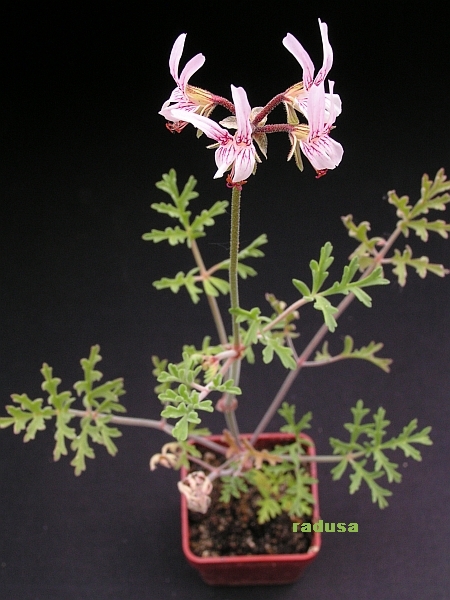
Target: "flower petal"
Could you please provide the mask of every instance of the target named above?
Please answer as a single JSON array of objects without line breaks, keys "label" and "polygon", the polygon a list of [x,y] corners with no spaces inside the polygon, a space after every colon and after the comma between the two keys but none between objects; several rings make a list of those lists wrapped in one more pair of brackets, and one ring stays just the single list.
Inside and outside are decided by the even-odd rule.
[{"label": "flower petal", "polygon": [[245,90],[241,87],[236,87],[231,85],[232,96],[236,111],[237,129],[236,136],[242,136],[251,140],[252,130],[250,122],[251,108]]},{"label": "flower petal", "polygon": [[177,82],[180,88],[185,91],[188,82],[190,78],[195,72],[201,68],[205,61],[205,57],[203,54],[199,53],[187,62]]},{"label": "flower petal", "polygon": [[314,75],[314,65],[309,55],[297,39],[292,34],[288,33],[283,40],[283,45],[290,51],[300,64],[303,70],[303,82],[306,89],[309,89],[313,81]]},{"label": "flower petal", "polygon": [[330,137],[328,134],[324,134],[319,137],[315,138],[310,142],[300,142],[301,149],[316,171],[331,169],[333,169],[340,164],[343,154],[343,149],[341,145]]},{"label": "flower petal", "polygon": [[172,48],[169,60],[169,64],[170,72],[174,80],[178,83],[178,74],[179,62],[184,49],[184,45],[187,34],[181,34],[176,40]]},{"label": "flower petal", "polygon": [[319,84],[324,80],[331,68],[333,63],[333,51],[328,39],[328,29],[327,24],[323,23],[319,20],[319,25],[321,33],[323,48],[323,54],[324,54],[322,67],[315,78],[314,83]]},{"label": "flower petal", "polygon": [[237,155],[237,149],[233,142],[233,138],[232,137],[228,143],[220,146],[216,151],[215,156],[216,164],[218,169],[213,178],[218,178],[222,177],[225,172],[231,167],[235,160]]},{"label": "flower petal", "polygon": [[308,122],[310,129],[310,134],[309,138],[311,139],[323,133],[324,127],[325,97],[324,85],[323,81],[321,84],[312,86],[309,93],[307,108],[308,118]]},{"label": "flower petal", "polygon": [[253,145],[246,148],[239,149],[236,155],[234,163],[233,174],[232,182],[238,182],[246,180],[253,172],[255,164],[255,150]]},{"label": "flower petal", "polygon": [[[209,137],[221,143],[222,144],[233,139],[227,130],[222,128],[213,120],[197,114],[193,112],[185,111],[177,109],[174,109],[169,112],[173,121],[185,121],[189,122],[202,131]],[[160,110],[160,114],[165,116]]]},{"label": "flower petal", "polygon": [[[334,83],[333,81],[328,81],[329,87],[330,105],[328,117],[325,125],[329,130],[335,121],[337,116],[336,111],[336,105],[334,101],[333,95]],[[324,93],[324,110],[326,101]]]}]

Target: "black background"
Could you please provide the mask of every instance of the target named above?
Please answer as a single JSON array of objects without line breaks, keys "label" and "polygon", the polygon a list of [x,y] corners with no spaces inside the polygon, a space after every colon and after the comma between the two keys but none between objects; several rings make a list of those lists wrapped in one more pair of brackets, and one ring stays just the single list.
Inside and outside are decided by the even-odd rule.
[{"label": "black background", "polygon": [[[344,104],[333,135],[346,149],[341,166],[317,181],[309,163],[301,175],[285,158],[289,147],[285,134],[269,137],[269,159],[243,189],[242,244],[267,232],[266,260],[258,265],[259,277],[240,286],[243,307],[262,305],[265,291],[292,302],[297,294],[289,281],[308,277],[308,262],[329,238],[336,246],[336,277],[354,246],[340,223],[340,216],[351,212],[357,220],[370,220],[374,235],[387,235],[395,225],[395,212],[385,199],[390,188],[417,199],[422,175],[450,165],[448,9],[438,9],[438,2],[319,3],[210,3],[114,4],[114,8],[71,1],[63,3],[10,3],[2,13],[1,207],[0,404],[6,405],[12,392],[41,395],[39,369],[46,360],[68,388],[80,377],[79,360],[98,342],[104,358],[100,368],[108,378],[124,376],[128,415],[157,418],[159,407],[153,389],[150,358],[153,353],[177,361],[181,343],[197,343],[213,329],[204,301],[194,308],[183,293],[155,292],[152,281],[192,267],[187,250],[142,242],[141,234],[169,223],[150,209],[151,202],[166,200],[153,184],[173,166],[182,184],[191,173],[199,179],[199,210],[230,195],[222,180],[214,180],[214,155],[189,127],[180,135],[170,135],[157,111],[175,86],[167,68],[170,49],[179,33],[188,32],[182,64],[200,51],[207,61],[191,83],[229,97],[229,84],[244,86],[252,106],[260,105],[301,78],[301,68],[280,42],[288,30],[302,42],[318,67],[323,59],[317,17],[328,23],[335,59],[330,76]],[[367,363],[352,362],[303,371],[287,398],[301,411],[314,410],[312,434],[321,453],[329,452],[328,436],[344,436],[342,426],[358,397],[374,409],[383,404],[396,432],[416,416],[420,426],[432,425],[434,446],[424,448],[422,464],[396,456],[405,469],[387,509],[379,512],[365,489],[349,497],[347,481],[332,484],[328,466],[320,468],[321,515],[327,521],[359,522],[359,534],[324,534],[321,555],[296,585],[280,588],[215,589],[205,586],[181,556],[176,475],[163,469],[150,474],[147,460],[168,440],[162,433],[124,428],[114,460],[101,447],[83,475],[76,479],[67,459],[52,463],[52,431],[39,434],[36,441],[25,445],[8,429],[0,434],[0,599],[26,600],[217,598],[402,599],[449,598],[449,343],[449,281],[430,276],[423,281],[412,273],[404,289],[395,284],[374,291],[373,310],[354,304],[346,311],[330,344],[338,352],[343,335],[351,334],[359,346],[373,340],[385,342],[384,355],[395,359],[390,376]],[[268,375],[258,367],[245,368],[241,381],[246,391],[238,412],[242,430],[254,427],[284,376],[276,364]],[[227,257],[228,219],[224,215],[201,247],[209,264]],[[425,247],[418,238],[408,240],[417,255],[428,254],[433,262],[450,264],[447,242],[435,235]],[[301,323],[300,349],[320,321],[307,309]],[[212,427],[219,432],[223,421],[213,417]]]}]

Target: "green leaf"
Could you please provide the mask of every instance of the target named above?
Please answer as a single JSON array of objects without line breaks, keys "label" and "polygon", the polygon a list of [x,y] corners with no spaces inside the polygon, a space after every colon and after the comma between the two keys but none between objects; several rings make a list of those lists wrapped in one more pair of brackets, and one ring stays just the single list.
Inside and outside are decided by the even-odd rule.
[{"label": "green leaf", "polygon": [[282,402],[282,406],[277,412],[286,420],[286,425],[282,426],[279,431],[283,432],[290,433],[297,436],[303,431],[311,427],[310,422],[312,419],[312,412],[308,412],[303,415],[301,419],[297,423],[295,420],[296,405],[290,405],[286,402]]},{"label": "green leaf", "polygon": [[[364,481],[371,491],[373,502],[377,502],[380,508],[387,506],[386,497],[393,494],[374,481],[386,475],[389,483],[399,483],[401,479],[397,463],[391,461],[386,454],[386,450],[402,449],[406,456],[410,456],[417,460],[421,460],[420,452],[412,445],[419,443],[428,445],[432,443],[428,435],[431,428],[427,427],[420,432],[414,433],[417,427],[417,420],[413,420],[405,427],[399,436],[386,440],[386,429],[391,422],[385,418],[386,412],[381,406],[374,415],[372,422],[363,423],[364,418],[371,412],[365,407],[361,399],[352,410],[354,422],[343,425],[350,433],[350,441],[346,443],[331,437],[330,441],[334,454],[342,455],[343,459],[332,470],[333,479],[339,479],[346,470],[347,464],[351,465],[354,473],[350,475],[350,493],[356,492]],[[369,457],[373,460],[374,469],[370,470],[366,468]],[[361,435],[365,435],[368,439],[363,445],[357,441]]]},{"label": "green leaf", "polygon": [[271,498],[263,498],[257,501],[257,505],[259,506],[258,513],[258,523],[263,524],[274,518],[279,515],[282,511],[280,504],[275,499]]},{"label": "green leaf", "polygon": [[268,243],[267,234],[261,234],[246,247],[239,251],[238,256],[238,260],[244,260],[248,258],[255,258],[264,257],[264,252],[259,248],[263,245]]},{"label": "green leaf", "polygon": [[359,349],[354,349],[354,342],[351,336],[345,336],[344,341],[344,347],[341,353],[335,356],[331,356],[328,347],[328,341],[325,341],[321,350],[317,351],[315,357],[315,362],[324,363],[335,361],[341,359],[353,358],[366,360],[377,366],[386,372],[390,372],[390,365],[393,359],[381,358],[374,355],[383,348],[383,344],[372,341],[366,346],[364,346]]},{"label": "green leaf", "polygon": [[217,201],[213,206],[208,209],[204,209],[199,215],[195,217],[191,225],[191,230],[197,233],[203,233],[205,226],[211,226],[215,224],[214,217],[218,216],[225,213],[229,203],[226,201]]},{"label": "green leaf", "polygon": [[406,238],[409,234],[409,230],[414,230],[421,240],[426,242],[430,231],[434,231],[446,239],[450,230],[450,225],[442,220],[438,220],[429,222],[426,217],[418,218],[421,215],[428,214],[431,209],[441,211],[445,210],[445,206],[450,200],[450,196],[448,192],[450,189],[450,184],[447,180],[443,168],[436,175],[432,182],[426,174],[422,177],[421,196],[413,207],[409,202],[409,198],[406,196],[399,198],[394,191],[388,193],[388,201],[397,208],[397,215],[400,219],[399,224]]},{"label": "green leaf", "polygon": [[417,461],[422,461],[421,454],[412,444],[432,445],[432,441],[429,436],[431,429],[429,426],[417,433],[413,433],[417,427],[417,419],[413,419],[407,426],[405,426],[401,434],[397,438],[393,438],[388,445],[393,449],[400,448],[404,453],[406,457],[411,457]]},{"label": "green leaf", "polygon": [[150,232],[142,235],[142,239],[146,241],[153,241],[154,243],[158,243],[162,241],[168,241],[170,245],[174,246],[180,243],[185,243],[189,236],[187,232],[183,230],[178,226],[174,227],[168,227],[164,230],[158,230],[154,229]]},{"label": "green leaf", "polygon": [[156,187],[169,194],[173,201],[175,206],[181,211],[185,211],[190,201],[198,197],[198,193],[194,191],[197,181],[193,176],[190,176],[181,194],[180,194],[178,189],[176,171],[172,168],[167,175],[163,173],[162,180],[156,183]]},{"label": "green leaf", "polygon": [[327,270],[335,260],[331,255],[333,248],[331,242],[327,242],[321,249],[319,262],[312,260],[310,262],[310,268],[312,272],[313,283],[312,288],[312,296],[318,293],[329,274]]},{"label": "green leaf", "polygon": [[[359,349],[353,349],[353,339],[349,336],[345,336],[345,342],[348,346],[344,348],[343,356],[353,358],[362,359],[368,361],[377,366],[387,373],[390,372],[390,365],[393,361],[388,358],[381,358],[374,355],[383,348],[385,344],[372,341],[366,346],[364,346]],[[352,346],[350,347],[350,340]]]},{"label": "green leaf", "polygon": [[[264,253],[260,249],[261,246],[267,243],[267,238],[266,234],[262,234],[238,253],[238,263],[237,268],[239,276],[245,280],[248,276],[254,276],[257,274],[256,270],[242,262],[245,259],[263,257]],[[217,267],[219,269],[224,269],[229,270],[230,261],[228,259],[221,262]]]},{"label": "green leaf", "polygon": [[362,461],[359,463],[357,462],[351,463],[356,472],[349,476],[351,480],[350,490],[350,494],[356,493],[360,486],[363,479],[371,491],[372,502],[377,503],[381,510],[389,505],[385,498],[392,495],[391,491],[380,486],[375,480],[382,476],[382,472],[370,472],[364,469],[366,461]]},{"label": "green leaf", "polygon": [[353,215],[350,214],[341,218],[341,219],[348,231],[349,236],[356,239],[361,242],[361,246],[365,251],[369,253],[373,252],[377,244],[383,242],[383,238],[379,237],[369,238],[368,233],[371,229],[370,223],[367,221],[363,221],[357,225],[353,222]]},{"label": "green leaf", "polygon": [[[166,214],[173,218],[180,219],[180,209],[172,204],[160,202],[161,203],[155,203],[151,204],[151,208],[160,213]],[[190,215],[191,213],[187,211],[186,215]]]},{"label": "green leaf", "polygon": [[125,393],[121,378],[95,385],[102,377],[102,373],[96,369],[96,364],[101,360],[100,346],[91,347],[89,358],[84,358],[80,361],[83,371],[84,379],[75,383],[75,388],[79,396],[83,396],[82,400],[85,410],[80,421],[81,432],[77,433],[75,429],[68,425],[75,417],[71,408],[76,399],[67,391],[61,392],[57,390],[62,380],[53,376],[53,369],[45,363],[41,370],[44,380],[41,387],[48,395],[47,406],[43,407],[43,399],[32,400],[25,394],[12,396],[14,402],[20,406],[7,406],[7,412],[12,416],[0,419],[0,428],[13,425],[16,433],[26,429],[24,441],[34,439],[37,431],[45,429],[45,421],[56,416],[54,438],[56,443],[53,454],[55,461],[68,454],[66,441],[70,440],[70,447],[76,454],[71,463],[75,468],[75,474],[78,475],[86,469],[86,458],[94,458],[95,454],[90,445],[90,440],[105,446],[108,452],[113,455],[118,451],[112,439],[121,436],[120,430],[108,425],[113,412],[125,412],[125,408],[118,402],[119,397]]},{"label": "green leaf", "polygon": [[402,478],[401,474],[397,471],[398,464],[391,462],[386,455],[381,449],[378,448],[373,451],[373,457],[374,461],[375,471],[380,471],[386,474],[389,482],[391,483],[393,482],[400,483]]},{"label": "green leaf", "polygon": [[196,273],[198,273],[198,269],[194,267],[187,275],[183,272],[178,272],[174,279],[165,277],[152,283],[157,290],[160,290],[169,288],[173,293],[178,293],[181,287],[185,286],[194,304],[198,303],[200,298],[199,294],[203,292],[202,288],[197,286],[197,279]]},{"label": "green leaf", "polygon": [[86,458],[95,458],[95,452],[89,444],[89,433],[95,436],[95,429],[90,424],[90,418],[81,419],[81,433],[71,442],[71,449],[76,453],[70,464],[75,468],[75,475],[78,476],[86,470]]},{"label": "green leaf", "polygon": [[353,222],[353,217],[351,214],[341,218],[348,231],[349,236],[358,240],[360,244],[350,256],[351,259],[355,257],[358,259],[358,265],[359,271],[363,271],[368,267],[373,265],[377,254],[376,245],[382,245],[387,241],[380,237],[375,237],[369,238],[368,233],[371,228],[369,222],[364,221],[357,225]]},{"label": "green leaf", "polygon": [[415,269],[420,278],[425,278],[428,272],[432,273],[440,277],[443,277],[450,272],[441,264],[434,264],[429,262],[429,259],[426,255],[419,258],[412,258],[413,253],[409,245],[406,246],[402,254],[398,249],[394,249],[394,255],[389,261],[394,265],[393,272],[398,278],[399,285],[403,287],[406,283],[407,273],[407,266],[411,267]]},{"label": "green leaf", "polygon": [[371,298],[362,288],[378,285],[386,285],[390,283],[389,279],[384,278],[382,267],[378,267],[365,277],[362,277],[355,281],[352,280],[358,269],[358,258],[354,257],[348,266],[344,267],[343,275],[340,282],[336,282],[327,290],[321,293],[324,296],[335,294],[342,294],[346,295],[351,293],[367,307],[371,307]]},{"label": "green leaf", "polygon": [[230,502],[232,496],[237,499],[241,498],[241,493],[245,493],[248,491],[248,487],[245,481],[242,477],[226,475],[221,477],[221,490],[220,501],[226,503]]},{"label": "green leaf", "polygon": [[172,431],[172,435],[179,441],[184,441],[187,439],[189,431],[189,423],[199,424],[201,421],[198,417],[196,411],[191,411],[187,414],[180,418],[174,427]]},{"label": "green leaf", "polygon": [[425,218],[414,220],[407,222],[407,228],[414,230],[417,236],[424,242],[428,241],[428,233],[429,231],[438,233],[442,238],[447,239],[448,237],[448,231],[450,231],[450,224],[448,224],[442,220],[438,220],[430,222]]},{"label": "green leaf", "polygon": [[393,205],[397,208],[397,216],[404,220],[408,219],[411,211],[412,207],[409,203],[409,197],[407,196],[398,197],[395,191],[389,191],[388,194],[388,202]]},{"label": "green leaf", "polygon": [[421,185],[421,196],[411,212],[410,217],[413,218],[421,214],[427,214],[430,209],[444,211],[446,207],[444,206],[450,202],[450,195],[446,192],[450,191],[450,183],[446,178],[444,169],[440,169],[437,173],[433,181],[429,178],[427,174],[423,174]]},{"label": "green leaf", "polygon": [[337,481],[337,480],[341,479],[342,475],[344,474],[349,463],[349,461],[344,459],[344,460],[340,461],[331,471],[333,481]]},{"label": "green leaf", "polygon": [[49,394],[48,403],[55,407],[56,421],[56,430],[54,436],[56,442],[53,454],[54,460],[58,461],[62,455],[67,455],[68,451],[66,445],[66,439],[73,440],[76,436],[76,430],[67,424],[74,418],[68,411],[75,400],[69,392],[58,393],[57,388],[61,381],[59,378],[53,377],[53,369],[45,363],[40,371],[44,377],[44,381],[41,388]]},{"label": "green leaf", "polygon": [[296,288],[304,297],[308,297],[312,295],[311,291],[306,284],[302,281],[297,279],[293,279],[292,282],[293,284]]},{"label": "green leaf", "polygon": [[91,347],[89,359],[84,358],[80,361],[84,374],[84,380],[76,382],[73,386],[79,396],[84,392],[87,396],[91,391],[94,383],[98,381],[102,378],[102,373],[94,368],[95,366],[102,358],[99,353],[100,349],[99,344]]},{"label": "green leaf", "polygon": [[240,387],[234,385],[234,379],[230,379],[219,385],[214,385],[214,391],[218,391],[222,393],[227,393],[235,395],[241,395],[242,391]]},{"label": "green leaf", "polygon": [[229,292],[229,283],[223,279],[211,276],[210,275],[207,279],[203,279],[202,283],[204,287],[205,293],[211,296],[217,297],[221,293],[225,295]]},{"label": "green leaf", "polygon": [[274,353],[278,356],[284,367],[292,370],[296,369],[297,365],[292,353],[292,351],[289,347],[284,345],[284,340],[267,334],[260,340],[265,346],[263,353],[263,360],[265,364],[272,362]]},{"label": "green leaf", "polygon": [[26,394],[11,394],[12,401],[20,405],[20,408],[13,405],[6,406],[7,411],[11,417],[2,418],[0,421],[0,427],[4,428],[10,425],[14,425],[14,433],[17,434],[24,430],[26,431],[24,438],[25,443],[35,438],[37,431],[41,431],[45,429],[45,421],[53,417],[55,411],[50,407],[42,407],[43,399],[39,398],[35,400],[31,400]]},{"label": "green leaf", "polygon": [[313,305],[316,310],[320,310],[323,314],[325,323],[327,326],[330,332],[334,332],[337,326],[337,322],[333,315],[337,313],[338,309],[331,304],[330,301],[322,296],[317,296]]}]

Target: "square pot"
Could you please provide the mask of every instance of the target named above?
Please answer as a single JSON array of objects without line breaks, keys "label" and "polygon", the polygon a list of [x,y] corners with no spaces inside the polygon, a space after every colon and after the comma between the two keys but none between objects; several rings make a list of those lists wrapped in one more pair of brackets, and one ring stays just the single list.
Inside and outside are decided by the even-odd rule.
[{"label": "square pot", "polygon": [[[181,494],[181,519],[182,547],[185,556],[190,565],[197,569],[203,580],[210,585],[231,586],[254,585],[276,585],[293,583],[298,579],[306,567],[316,558],[321,546],[321,532],[313,532],[311,544],[307,552],[299,554],[266,554],[242,556],[200,557],[191,552],[189,541],[189,519],[186,498]],[[295,438],[291,434],[279,433],[265,433],[260,435],[256,444],[257,449],[271,448],[275,445],[292,442]],[[312,484],[311,489],[315,502],[312,518],[313,524],[319,520],[318,489],[317,484]],[[312,444],[307,446],[307,455],[315,457],[315,448],[311,439],[307,435],[301,434],[303,438]],[[311,476],[317,478],[317,464],[313,461],[310,465]],[[217,443],[223,444],[223,436],[218,435],[207,438]],[[182,478],[186,477],[188,471],[182,467],[181,472]],[[242,434],[241,438],[251,439],[251,434]]]}]

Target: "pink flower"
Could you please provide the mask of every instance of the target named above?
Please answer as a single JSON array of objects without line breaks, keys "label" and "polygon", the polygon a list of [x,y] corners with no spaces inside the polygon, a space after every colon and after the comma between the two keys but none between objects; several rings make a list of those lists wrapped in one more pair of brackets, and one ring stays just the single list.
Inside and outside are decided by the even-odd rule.
[{"label": "pink flower", "polygon": [[[301,149],[304,154],[309,160],[319,176],[324,175],[328,169],[334,169],[341,161],[343,154],[343,149],[341,145],[330,137],[329,133],[333,126],[336,116],[334,103],[331,103],[328,114],[325,109],[325,88],[323,80],[318,84],[314,84],[310,89],[308,101],[309,109],[309,134],[306,140],[299,140]],[[333,97],[333,90],[334,82],[329,82],[329,86],[330,96]]]},{"label": "pink flower", "polygon": [[[321,22],[319,18],[319,25],[322,39],[323,51],[323,64],[317,75],[314,75],[315,71],[314,65],[309,55],[297,39],[292,34],[288,33],[283,40],[283,45],[290,51],[300,64],[303,70],[303,82],[295,84],[285,92],[286,98],[291,101],[293,106],[308,118],[308,99],[309,93],[313,85],[319,86],[324,81],[332,66],[333,62],[333,52],[328,39],[328,28],[326,24]],[[341,113],[341,101],[338,95],[325,94],[325,110],[330,113],[332,109],[337,117]]]},{"label": "pink flower", "polygon": [[221,127],[215,122],[207,117],[184,110],[172,109],[171,114],[173,118],[189,122],[202,131],[210,138],[219,143],[215,154],[215,158],[218,169],[214,178],[222,177],[225,172],[231,168],[231,177],[233,182],[241,182],[248,178],[252,173],[255,167],[256,151],[252,141],[251,110],[245,90],[240,87],[235,87],[232,84],[231,88],[236,115],[237,129],[235,134],[231,135],[228,130]]},{"label": "pink flower", "polygon": [[172,131],[180,131],[186,126],[187,122],[175,121],[172,117],[172,109],[178,109],[208,116],[212,111],[215,105],[211,94],[205,90],[189,85],[188,82],[190,78],[205,62],[205,58],[203,54],[198,54],[188,61],[180,75],[178,74],[179,70],[179,63],[183,50],[186,37],[186,34],[181,34],[174,43],[170,56],[169,63],[170,72],[177,85],[177,86],[172,92],[168,100],[164,103],[160,112],[167,120],[172,122],[172,125],[168,126]]}]

